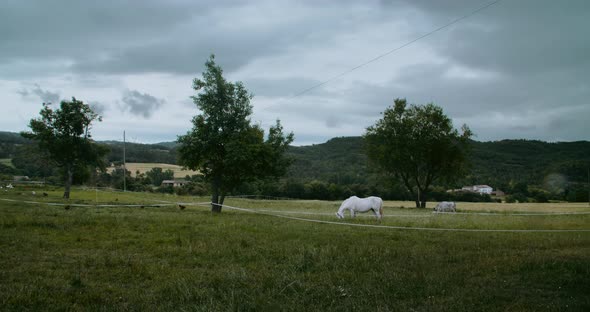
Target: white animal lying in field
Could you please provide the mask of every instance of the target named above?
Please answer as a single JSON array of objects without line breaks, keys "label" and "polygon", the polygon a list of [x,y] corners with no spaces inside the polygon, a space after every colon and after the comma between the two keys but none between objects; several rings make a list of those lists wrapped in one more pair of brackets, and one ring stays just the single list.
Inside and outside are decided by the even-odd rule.
[{"label": "white animal lying in field", "polygon": [[437,204],[434,209],[435,212],[456,212],[456,206],[455,202],[446,202],[444,201]]},{"label": "white animal lying in field", "polygon": [[338,218],[343,219],[345,210],[349,210],[351,217],[355,217],[355,212],[367,212],[370,210],[372,210],[377,218],[381,219],[383,215],[383,202],[381,198],[373,196],[365,198],[360,198],[356,196],[352,196],[345,200],[341,205],[337,213],[336,214]]},{"label": "white animal lying in field", "polygon": [[6,188],[12,189],[13,188],[12,184],[8,184],[7,186],[6,184]]}]

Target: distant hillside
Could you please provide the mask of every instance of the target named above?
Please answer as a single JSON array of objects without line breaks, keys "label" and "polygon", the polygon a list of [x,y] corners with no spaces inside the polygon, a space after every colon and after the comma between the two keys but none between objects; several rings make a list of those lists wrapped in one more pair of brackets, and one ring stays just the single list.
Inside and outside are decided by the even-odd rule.
[{"label": "distant hillside", "polygon": [[17,146],[28,143],[30,141],[24,138],[18,133],[0,131],[0,159],[5,158],[12,158],[16,151]]},{"label": "distant hillside", "polygon": [[473,154],[471,158],[473,165],[469,181],[473,183],[484,183],[504,188],[511,182],[523,182],[529,184],[542,185],[547,183],[546,179],[553,174],[559,174],[566,178],[566,182],[581,183],[587,182],[590,165],[590,142],[586,141],[549,143],[540,141],[522,140],[503,140],[494,142],[474,142]]},{"label": "distant hillside", "polygon": [[367,178],[367,158],[363,150],[362,141],[362,137],[342,137],[331,139],[325,143],[298,147],[292,146],[288,151],[289,155],[293,157],[295,161],[289,170],[288,175],[293,178],[304,180],[313,180],[315,179],[338,184],[342,184],[365,183]]},{"label": "distant hillside", "polygon": [[[514,189],[518,184],[533,185],[542,187],[555,182],[556,175],[559,183],[580,184],[587,183],[590,160],[590,141],[548,143],[540,141],[524,140],[504,140],[492,142],[481,142],[473,141],[473,151],[470,159],[472,166],[469,175],[457,183],[456,187],[465,184],[485,184],[505,190]],[[321,144],[306,146],[291,146],[287,152],[295,160],[288,172],[287,178],[304,182],[316,180],[343,185],[375,183],[377,175],[371,172],[363,147],[362,137],[338,137]],[[156,144],[148,144],[126,143],[126,161],[137,163],[156,163],[177,164],[176,155],[177,144],[173,142],[164,142]],[[17,133],[0,132],[0,158],[11,158],[18,146],[29,142]],[[104,141],[111,149],[107,159],[113,163],[120,163],[123,159],[123,143],[118,141]]]},{"label": "distant hillside", "polygon": [[10,132],[0,131],[0,143],[11,144],[22,144],[27,143],[30,141],[29,140],[23,137],[18,133]]},{"label": "distant hillside", "polygon": [[[176,149],[169,146],[173,146],[166,143],[156,144],[125,143],[125,158],[127,162],[134,163],[155,163],[176,164]],[[109,146],[111,150],[107,157],[110,163],[119,163],[123,162],[123,142],[113,141],[105,141],[103,142],[99,142]]]},{"label": "distant hillside", "polygon": [[[553,174],[559,174],[569,183],[585,183],[590,165],[590,141],[549,143],[540,141],[522,140],[503,140],[492,142],[481,142],[473,141],[473,150],[470,159],[472,165],[470,174],[457,184],[488,184],[495,188],[506,189],[519,182],[534,185],[546,185],[546,178]],[[369,176],[370,169],[367,165],[367,158],[363,150],[362,137],[341,137],[332,139],[325,143],[310,146],[292,147],[288,152],[296,159],[289,171],[289,176],[306,180],[316,179],[329,182],[346,184],[355,183],[366,183]]]}]

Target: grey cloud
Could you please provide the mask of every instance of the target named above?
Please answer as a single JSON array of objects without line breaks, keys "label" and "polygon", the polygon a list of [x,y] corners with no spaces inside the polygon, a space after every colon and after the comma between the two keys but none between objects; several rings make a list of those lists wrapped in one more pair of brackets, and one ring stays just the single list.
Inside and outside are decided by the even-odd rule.
[{"label": "grey cloud", "polygon": [[258,78],[248,78],[243,81],[246,88],[254,94],[254,96],[277,97],[292,95],[296,92],[306,89],[319,83],[319,80],[314,80],[297,77],[290,77],[281,79],[279,78],[266,79]]},{"label": "grey cloud", "polygon": [[[186,74],[200,71],[202,64],[211,53],[216,53],[220,64],[229,72],[259,58],[326,42],[341,32],[364,22],[390,18],[386,16],[355,14],[359,7],[376,13],[380,12],[376,7],[351,1],[344,4],[340,2],[318,4],[312,1],[301,3],[267,1],[254,4],[243,1],[166,1],[142,1],[140,5],[133,2],[107,1],[61,4],[38,1],[34,4],[14,2],[0,9],[0,65],[37,61],[60,62],[64,64],[61,68],[49,68],[47,64],[38,64],[54,71],[70,70],[79,73],[134,73],[157,72]],[[45,23],[47,15],[55,20],[68,22]]]},{"label": "grey cloud", "polygon": [[186,98],[181,101],[181,103],[183,106],[192,108],[196,108],[196,106],[193,101],[192,98]]},{"label": "grey cloud", "polygon": [[107,107],[106,105],[99,102],[93,101],[89,102],[89,104],[93,111],[101,116],[103,116],[105,113],[107,109]]},{"label": "grey cloud", "polygon": [[[103,47],[109,43],[115,42],[124,43],[121,39],[132,45],[138,41],[150,39],[150,35],[163,34],[173,25],[195,14],[199,14],[204,7],[200,6],[188,8],[179,1],[169,1],[164,4],[153,1],[144,1],[142,6],[132,2],[109,1],[87,2],[61,2],[31,1],[26,3],[15,1],[3,2],[0,12],[0,35],[3,39],[1,46],[3,51],[1,57],[5,58],[22,58],[46,56],[60,58],[74,54],[86,55],[95,52],[97,48]],[[45,42],[44,46],[38,43]],[[49,16],[52,21],[48,21]]]},{"label": "grey cloud", "polygon": [[41,89],[41,87],[37,84],[36,83],[32,89],[22,89],[17,91],[17,93],[21,95],[24,99],[30,96],[35,96],[39,98],[42,102],[47,103],[59,103],[60,96],[58,92],[53,92],[46,90]]},{"label": "grey cloud", "polygon": [[327,118],[326,122],[326,126],[329,128],[339,128],[341,124],[341,121],[335,117],[333,116],[331,116]]},{"label": "grey cloud", "polygon": [[533,125],[521,125],[523,126],[518,125],[517,126],[513,126],[509,127],[510,130],[514,130],[517,132],[526,132],[533,131],[537,129],[537,126]]},{"label": "grey cloud", "polygon": [[153,96],[146,93],[141,93],[135,90],[126,90],[123,95],[122,100],[123,104],[122,108],[124,111],[128,111],[134,114],[143,116],[145,118],[149,118],[155,110],[157,110],[161,105],[165,103],[164,99],[159,99]]},{"label": "grey cloud", "polygon": [[[572,0],[565,3],[547,0],[539,1],[502,1],[431,37],[432,47],[455,62],[470,67],[490,69],[507,73],[513,76],[524,76],[531,74],[549,73],[557,69],[585,67],[589,69],[590,61],[587,56],[590,52],[590,41],[586,39],[587,22],[590,18],[590,2],[583,0]],[[448,22],[485,3],[473,4],[468,2],[454,1],[448,6],[438,1],[408,1],[408,5],[412,5],[421,10],[430,17],[444,20]]]}]

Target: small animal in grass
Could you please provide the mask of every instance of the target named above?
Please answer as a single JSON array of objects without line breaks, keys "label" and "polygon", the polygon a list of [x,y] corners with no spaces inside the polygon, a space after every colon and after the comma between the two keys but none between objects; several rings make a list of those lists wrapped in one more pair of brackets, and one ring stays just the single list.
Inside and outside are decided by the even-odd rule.
[{"label": "small animal in grass", "polygon": [[66,210],[70,210],[71,206],[70,208],[70,205],[65,205],[64,208]]},{"label": "small animal in grass", "polygon": [[181,211],[182,210],[183,210],[187,207],[184,205],[178,204],[178,205]]},{"label": "small animal in grass", "polygon": [[48,193],[44,192],[42,193],[44,197],[48,197]]}]

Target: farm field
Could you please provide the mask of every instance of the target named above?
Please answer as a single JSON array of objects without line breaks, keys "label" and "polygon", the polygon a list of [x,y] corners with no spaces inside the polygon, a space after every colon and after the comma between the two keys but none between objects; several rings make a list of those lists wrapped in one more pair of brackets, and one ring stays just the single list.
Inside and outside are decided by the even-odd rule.
[{"label": "farm field", "polygon": [[[255,200],[228,197],[222,214],[212,216],[204,198],[142,193],[118,193],[106,191],[75,189],[69,203],[61,199],[61,189],[41,189],[29,187],[0,192],[0,306],[2,310],[172,310],[221,311],[231,310],[312,311],[586,311],[590,309],[590,231],[590,209],[587,204],[496,204],[458,203],[459,214],[433,214],[431,209],[413,209],[411,202],[385,202],[385,217],[381,222],[365,214],[353,219],[336,220],[334,213],[341,202],[298,200]],[[68,210],[56,204],[70,204]],[[556,232],[534,232],[538,230],[552,230]],[[187,206],[182,211],[177,203]]]},{"label": "farm field", "polygon": [[[191,170],[185,170],[180,166],[171,164],[157,163],[126,163],[126,169],[131,172],[131,176],[136,177],[136,172],[144,173],[154,168],[158,167],[165,171],[169,169],[174,171],[174,178],[183,178],[187,175],[191,176],[199,173]],[[110,173],[116,168],[110,167],[106,169]]]}]

